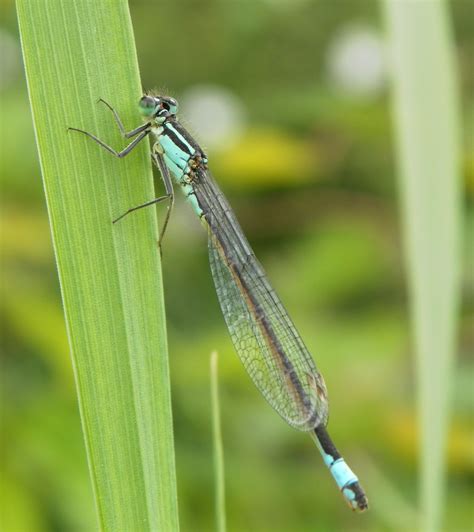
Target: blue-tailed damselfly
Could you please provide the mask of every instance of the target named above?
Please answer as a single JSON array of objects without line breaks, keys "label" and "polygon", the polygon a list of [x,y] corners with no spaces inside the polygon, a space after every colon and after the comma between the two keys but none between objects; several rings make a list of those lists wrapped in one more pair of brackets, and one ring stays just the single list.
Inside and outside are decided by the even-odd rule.
[{"label": "blue-tailed damselfly", "polygon": [[236,350],[251,378],[272,407],[293,427],[310,433],[342,493],[352,509],[362,511],[368,508],[367,498],[357,478],[339,454],[326,429],[328,414],[328,401],[325,383],[312,358],[251,248],[230,206],[209,172],[205,153],[177,119],[178,104],[174,98],[162,96],[144,95],[138,103],[145,122],[131,131],[126,131],[116,111],[104,101],[112,112],[123,137],[134,139],[119,153],[91,133],[75,128],[70,129],[84,133],[111,153],[120,158],[129,154],[137,144],[151,133],[155,137],[151,155],[161,174],[167,194],[130,209],[116,221],[130,212],[169,199],[167,215],[160,238],[165,232],[174,199],[172,179],[180,186],[208,233],[209,256],[211,269],[220,305]]}]

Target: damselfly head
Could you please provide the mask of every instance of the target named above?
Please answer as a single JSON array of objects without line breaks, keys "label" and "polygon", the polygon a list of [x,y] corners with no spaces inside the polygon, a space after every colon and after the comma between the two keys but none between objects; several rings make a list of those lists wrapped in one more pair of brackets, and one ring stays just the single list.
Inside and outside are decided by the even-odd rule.
[{"label": "damselfly head", "polygon": [[157,96],[145,95],[140,99],[139,106],[141,114],[146,117],[150,117],[165,118],[171,116],[176,115],[178,108],[178,102],[173,98],[165,96]]}]

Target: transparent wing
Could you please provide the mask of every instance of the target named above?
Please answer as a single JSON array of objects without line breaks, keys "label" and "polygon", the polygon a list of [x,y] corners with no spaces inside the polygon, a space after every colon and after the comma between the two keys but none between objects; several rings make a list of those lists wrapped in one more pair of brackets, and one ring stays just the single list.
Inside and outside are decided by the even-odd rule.
[{"label": "transparent wing", "polygon": [[277,295],[270,285],[262,267],[255,257],[230,207],[210,175],[205,173],[194,186],[198,201],[203,209],[209,232],[209,255],[211,269],[222,311],[236,350],[252,380],[273,408],[292,426],[301,430],[310,430],[319,425],[326,423],[328,410],[326,388],[312,358]]}]

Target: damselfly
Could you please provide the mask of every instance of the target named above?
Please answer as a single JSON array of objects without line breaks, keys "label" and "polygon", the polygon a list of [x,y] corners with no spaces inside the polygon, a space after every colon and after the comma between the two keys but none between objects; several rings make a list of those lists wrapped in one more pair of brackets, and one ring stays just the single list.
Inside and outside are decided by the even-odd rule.
[{"label": "damselfly", "polygon": [[220,305],[236,350],[250,376],[262,394],[287,423],[296,428],[310,433],[331,473],[350,507],[362,511],[368,508],[367,498],[357,478],[337,450],[326,429],[328,417],[328,401],[325,383],[312,358],[251,248],[230,206],[209,172],[207,157],[198,144],[179,122],[177,118],[178,103],[174,98],[162,96],[144,95],[139,102],[139,108],[145,123],[130,131],[126,131],[118,114],[109,104],[102,100],[110,109],[123,136],[134,139],[119,153],[91,133],[75,128],[70,129],[82,132],[118,158],[126,156],[150,133],[154,136],[151,157],[159,169],[164,183],[166,194],[130,209],[124,214],[168,199],[169,204],[161,235],[162,240],[174,200],[173,180],[178,184],[208,232],[208,241],[210,265]]}]

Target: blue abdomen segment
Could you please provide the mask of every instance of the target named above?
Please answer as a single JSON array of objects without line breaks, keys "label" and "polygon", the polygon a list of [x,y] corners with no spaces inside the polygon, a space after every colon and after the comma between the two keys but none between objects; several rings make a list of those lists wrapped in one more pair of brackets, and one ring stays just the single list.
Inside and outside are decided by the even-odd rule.
[{"label": "blue abdomen segment", "polygon": [[341,492],[349,505],[354,510],[364,511],[367,507],[367,500],[359,484],[358,478],[349,467],[342,457],[335,458],[329,454],[320,449],[323,458]]},{"label": "blue abdomen segment", "polygon": [[319,426],[310,434],[319,450],[326,465],[331,473],[346,501],[353,510],[364,511],[368,509],[368,501],[364,491],[361,486],[357,477],[349,467],[336,448],[324,426]]},{"label": "blue abdomen segment", "polygon": [[191,205],[196,214],[200,217],[203,213],[203,212],[198,202],[193,188],[191,184],[187,183],[181,183],[181,189],[187,199]]},{"label": "blue abdomen segment", "polygon": [[353,483],[358,481],[357,477],[348,466],[343,458],[339,458],[335,461],[332,456],[328,455],[323,456],[325,462],[329,469],[337,484],[341,490]]}]

